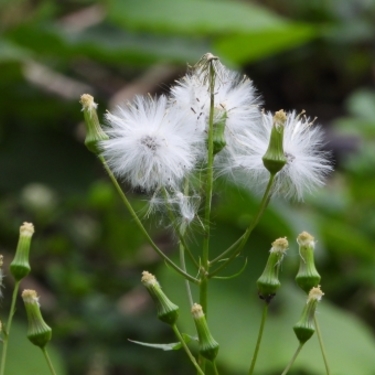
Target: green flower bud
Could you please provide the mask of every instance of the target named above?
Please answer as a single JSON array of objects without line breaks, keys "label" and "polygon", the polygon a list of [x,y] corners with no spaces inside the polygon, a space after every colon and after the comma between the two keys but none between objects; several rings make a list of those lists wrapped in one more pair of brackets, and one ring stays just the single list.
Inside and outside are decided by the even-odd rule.
[{"label": "green flower bud", "polygon": [[217,114],[215,117],[213,127],[213,139],[214,155],[215,155],[221,151],[226,145],[225,133],[225,129],[227,117],[227,112],[224,110],[220,109]]},{"label": "green flower bud", "polygon": [[319,286],[311,289],[308,296],[307,303],[304,308],[300,320],[292,327],[297,337],[301,344],[303,344],[311,338],[315,331],[314,318],[317,304],[321,299],[324,294],[321,290]]},{"label": "green flower bud", "polygon": [[109,138],[102,129],[101,129],[96,110],[98,104],[94,102],[94,98],[88,94],[83,94],[80,99],[80,103],[82,104],[82,110],[84,114],[86,129],[87,134],[86,135],[85,144],[88,149],[95,154],[99,155],[100,151],[99,142],[104,140],[108,140]]},{"label": "green flower bud", "polygon": [[141,280],[144,285],[147,289],[155,303],[157,308],[157,314],[159,319],[164,322],[170,325],[174,325],[177,320],[179,313],[179,307],[170,301],[167,297],[162,290],[160,285],[156,279],[154,275],[146,271],[143,271]]},{"label": "green flower bud", "polygon": [[281,263],[288,248],[288,242],[286,238],[279,238],[272,243],[272,247],[270,253],[266,266],[262,274],[258,280],[257,279],[257,284],[259,297],[269,303],[275,295],[281,284],[278,278],[279,271]]},{"label": "green flower bud", "polygon": [[22,297],[24,302],[27,315],[28,324],[28,328],[27,337],[34,345],[44,348],[47,343],[51,340],[52,336],[52,330],[44,321],[40,309],[37,293],[33,290],[23,290]]},{"label": "green flower bud", "polygon": [[201,305],[195,303],[191,310],[197,331],[199,340],[199,353],[205,358],[212,361],[216,358],[219,348],[219,344],[215,341],[210,332],[207,323],[205,316],[202,309]]},{"label": "green flower bud", "polygon": [[32,236],[34,232],[34,228],[33,224],[25,222],[20,228],[20,234],[15,256],[13,260],[10,265],[10,269],[11,273],[16,280],[19,281],[29,274],[31,268],[29,262],[29,253],[31,241]]},{"label": "green flower bud", "polygon": [[280,110],[281,111],[276,112],[273,119],[273,125],[271,133],[269,145],[267,150],[265,154],[262,159],[265,167],[273,176],[282,169],[286,163],[287,159],[284,153],[283,144],[284,127],[287,117],[284,111]]},{"label": "green flower bud", "polygon": [[314,261],[314,252],[315,242],[313,236],[306,232],[302,232],[297,239],[299,246],[300,260],[300,264],[298,272],[296,277],[296,281],[300,288],[304,290],[307,293],[314,287],[318,285],[321,279],[319,274],[316,269]]}]

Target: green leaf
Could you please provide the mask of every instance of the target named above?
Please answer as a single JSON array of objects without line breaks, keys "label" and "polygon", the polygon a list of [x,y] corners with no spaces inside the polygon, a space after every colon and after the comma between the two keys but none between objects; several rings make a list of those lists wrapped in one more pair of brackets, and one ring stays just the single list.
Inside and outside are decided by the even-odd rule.
[{"label": "green leaf", "polygon": [[240,64],[245,62],[254,61],[258,59],[263,58],[281,51],[294,48],[309,41],[317,35],[314,27],[309,25],[299,24],[292,24],[285,26],[271,30],[261,30],[241,35],[233,35],[218,38],[213,44],[213,51],[220,56],[224,55],[233,62]]},{"label": "green leaf", "polygon": [[138,65],[164,61],[169,61],[181,63],[194,62],[207,52],[207,44],[204,40],[171,36],[160,36],[148,34],[138,34],[101,24],[80,32],[71,31],[51,23],[46,23],[35,25],[21,25],[9,35],[15,43],[31,49],[40,54],[53,57],[58,56],[62,60],[70,61],[78,56],[86,56],[107,63],[125,64],[129,65],[134,64]]},{"label": "green leaf", "polygon": [[[182,348],[182,346],[181,342],[172,343],[166,344],[160,344],[146,343],[128,339],[131,342],[139,345],[148,347],[156,349],[160,349],[165,351],[178,350]],[[195,338],[187,334],[182,333],[182,336],[185,342],[185,343],[189,343],[191,340],[195,340]]]},{"label": "green leaf", "polygon": [[180,342],[174,343],[164,344],[160,344],[146,343],[132,340],[128,339],[128,341],[139,345],[148,347],[156,349],[160,349],[166,351],[177,350],[181,349],[182,346]]},{"label": "green leaf", "polygon": [[0,63],[5,62],[9,62],[20,61],[24,60],[31,55],[30,51],[29,51],[25,48],[23,48],[14,43],[13,42],[3,38],[0,38]]},{"label": "green leaf", "polygon": [[327,247],[334,251],[341,257],[348,254],[353,255],[366,261],[374,262],[375,258],[374,247],[373,241],[366,236],[366,235],[349,223],[345,223],[340,220],[330,218],[320,217],[319,223],[322,235],[324,237],[324,241]]},{"label": "green leaf", "polygon": [[242,33],[279,27],[285,23],[284,19],[267,9],[249,2],[243,3],[223,0],[219,1],[209,0],[156,0],[146,1],[132,0],[111,0],[108,12],[109,19],[128,29],[152,32],[197,35],[205,34],[206,35],[234,33]]}]

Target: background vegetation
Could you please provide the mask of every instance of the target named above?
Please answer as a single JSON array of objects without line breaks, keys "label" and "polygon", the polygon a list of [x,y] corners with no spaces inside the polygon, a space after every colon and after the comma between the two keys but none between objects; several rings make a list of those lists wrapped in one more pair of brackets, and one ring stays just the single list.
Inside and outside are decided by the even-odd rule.
[{"label": "background vegetation", "polygon": [[[325,295],[319,315],[333,374],[374,375],[375,325],[375,109],[374,71],[375,0],[268,0],[264,1],[196,0],[116,0],[104,1],[0,0],[0,251],[8,264],[15,249],[20,223],[31,220],[36,227],[31,256],[32,273],[22,287],[38,289],[46,319],[52,327],[60,374],[112,374],[191,374],[193,370],[182,352],[162,353],[128,343],[127,338],[150,342],[174,341],[168,328],[156,319],[153,305],[139,282],[142,269],[157,273],[170,297],[182,306],[186,303],[179,282],[147,245],[117,197],[100,164],[83,146],[84,131],[78,98],[85,91],[95,96],[101,114],[138,94],[165,92],[171,82],[184,74],[186,63],[193,64],[207,51],[217,54],[224,63],[249,75],[263,96],[266,110],[305,110],[327,129],[327,149],[333,150],[335,169],[325,188],[302,204],[274,201],[236,267],[248,256],[248,267],[240,277],[229,282],[215,281],[210,289],[211,323],[215,338],[221,343],[219,364],[227,375],[246,372],[261,313],[254,282],[262,271],[271,240],[287,235],[292,246],[282,271],[283,288],[275,300],[257,370],[259,375],[279,374],[298,344],[290,327],[298,319],[304,299],[292,282],[298,263],[298,253],[293,239],[304,229],[317,237],[317,262]],[[245,190],[219,183],[220,189],[215,198],[215,240],[218,244],[229,243],[243,231],[257,200]],[[47,369],[39,352],[33,352],[24,340],[24,313],[21,303],[16,314],[18,324],[12,337],[8,374],[46,374]],[[324,368],[315,338],[294,367],[294,374],[322,374]],[[174,252],[173,237],[156,222],[149,224],[158,244],[170,254]],[[5,278],[0,314],[3,320],[9,306],[13,280],[10,276]],[[136,192],[129,192],[138,211],[145,206],[144,197]],[[190,330],[185,313],[181,322]]]}]

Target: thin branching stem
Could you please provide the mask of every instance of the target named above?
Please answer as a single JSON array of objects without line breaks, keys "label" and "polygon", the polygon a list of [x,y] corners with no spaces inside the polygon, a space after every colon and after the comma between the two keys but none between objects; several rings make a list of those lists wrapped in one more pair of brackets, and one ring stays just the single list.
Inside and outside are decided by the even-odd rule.
[{"label": "thin branching stem", "polygon": [[7,353],[8,346],[11,327],[12,321],[15,311],[15,305],[17,297],[20,284],[20,280],[18,280],[15,284],[12,297],[11,305],[7,322],[6,327],[3,331],[4,335],[3,340],[3,346],[1,359],[0,374],[0,375],[4,375],[5,371],[5,368]]},{"label": "thin branching stem", "polygon": [[183,337],[175,323],[172,327],[173,330],[175,334],[181,343],[186,353],[193,364],[197,371],[197,374],[201,375],[205,375],[204,371],[201,369],[195,358],[192,354],[189,348],[183,338]]},{"label": "thin branching stem", "polygon": [[253,355],[252,360],[248,374],[251,375],[253,374],[259,351],[261,342],[263,335],[265,323],[267,318],[268,308],[268,304],[266,301],[263,310],[261,322],[259,329],[258,336],[255,349]]},{"label": "thin branching stem", "polygon": [[212,272],[210,272],[209,277],[213,277],[230,263],[233,261],[243,248],[250,236],[252,232],[259,222],[260,219],[268,205],[272,192],[272,188],[274,180],[275,175],[271,175],[269,181],[262,199],[257,212],[254,218],[245,232],[239,239],[226,250],[216,258],[210,262],[211,265],[222,259],[229,254],[231,254],[227,260],[226,260]]},{"label": "thin branching stem", "polygon": [[46,347],[42,347],[44,348],[41,348],[47,363],[49,368],[52,375],[56,375],[56,373],[54,369],[53,364],[50,358],[46,349]]},{"label": "thin branching stem", "polygon": [[317,334],[320,347],[322,354],[326,372],[327,375],[330,375],[330,370],[323,341],[320,328],[316,315],[314,315],[314,322]]},{"label": "thin branching stem", "polygon": [[[186,271],[185,254],[185,249],[183,245],[180,242],[179,247],[180,262],[181,268],[185,271]],[[193,300],[192,293],[189,280],[186,280],[185,278],[185,285],[189,302],[190,306],[191,307],[192,307],[194,302]]]},{"label": "thin branching stem", "polygon": [[[199,268],[199,265],[191,251],[189,247],[187,246],[184,235],[178,226],[177,221],[177,219],[169,202],[168,201],[168,193],[165,188],[164,190],[163,188],[163,193],[165,198],[168,215],[174,230],[178,237],[180,243],[188,254],[190,258],[196,267]],[[186,269],[183,270],[186,272]]]},{"label": "thin branching stem", "polygon": [[120,196],[122,200],[129,212],[141,231],[144,235],[151,246],[166,262],[169,265],[176,271],[187,279],[194,283],[199,284],[200,281],[187,273],[178,266],[167,256],[163,252],[154,242],[143,225],[141,221],[131,205],[129,201],[119,185],[114,175],[108,166],[103,156],[99,157],[105,168],[111,180]]},{"label": "thin branching stem", "polygon": [[201,267],[200,301],[200,304],[207,318],[208,311],[207,306],[207,300],[209,257],[210,231],[211,210],[212,206],[213,182],[214,142],[213,144],[214,127],[214,100],[215,78],[215,73],[212,60],[209,65],[209,82],[210,102],[210,106],[208,130],[208,149],[205,186],[205,198],[204,221],[204,235],[202,252]]},{"label": "thin branching stem", "polygon": [[281,375],[286,375],[290,369],[297,357],[301,350],[303,346],[303,343],[300,343],[290,362],[288,364],[284,371],[283,371]]}]

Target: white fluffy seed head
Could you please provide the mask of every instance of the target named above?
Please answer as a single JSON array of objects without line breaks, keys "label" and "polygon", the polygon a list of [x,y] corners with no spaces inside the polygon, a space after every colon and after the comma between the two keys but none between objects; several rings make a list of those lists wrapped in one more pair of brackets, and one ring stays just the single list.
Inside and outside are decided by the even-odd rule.
[{"label": "white fluffy seed head", "polygon": [[[273,189],[273,194],[281,195],[287,198],[303,199],[303,194],[323,185],[326,175],[333,170],[328,158],[329,154],[322,150],[323,142],[323,134],[319,126],[313,125],[308,118],[292,112],[287,115],[284,131],[284,152],[288,162],[276,176]],[[230,173],[235,180],[239,180],[252,190],[258,193],[263,193],[269,178],[269,173],[263,165],[262,158],[267,149],[273,123],[273,115],[269,113],[264,113],[261,120],[251,130],[239,135],[239,147],[231,154],[231,158],[227,160],[227,164],[221,165],[223,172]]]},{"label": "white fluffy seed head", "polygon": [[[231,152],[231,149],[236,148],[236,143],[238,135],[247,129],[253,127],[253,122],[258,120],[260,116],[259,106],[260,100],[253,85],[251,80],[221,66],[219,72],[215,77],[215,86],[214,101],[215,113],[220,117],[225,113],[227,117],[225,127],[225,137],[227,145],[223,150],[226,153]],[[193,71],[182,78],[175,86],[171,88],[171,102],[175,103],[176,107],[185,112],[190,118],[191,131],[200,133],[206,139],[208,126],[210,109],[210,101],[209,84],[208,80],[203,80],[202,75]],[[206,153],[205,149],[201,152]]]},{"label": "white fluffy seed head", "polygon": [[164,95],[159,98],[144,97],[136,97],[134,102],[124,107],[119,107],[114,114],[108,113],[106,117],[108,126],[106,132],[110,139],[101,143],[103,150],[103,155],[112,170],[116,175],[125,179],[132,187],[141,189],[146,192],[150,192],[161,187],[175,188],[186,174],[190,172],[195,166],[197,153],[197,145],[199,141],[197,134],[192,133],[187,125],[188,118],[183,113],[168,105],[168,100]]}]

